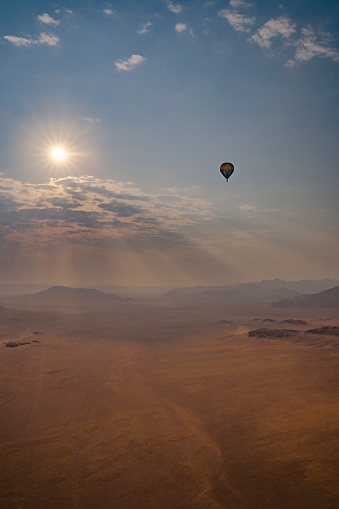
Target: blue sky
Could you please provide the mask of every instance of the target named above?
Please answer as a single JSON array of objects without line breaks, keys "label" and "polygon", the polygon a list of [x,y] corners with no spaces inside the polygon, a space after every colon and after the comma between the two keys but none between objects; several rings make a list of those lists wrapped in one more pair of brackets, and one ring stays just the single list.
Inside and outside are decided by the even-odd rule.
[{"label": "blue sky", "polygon": [[[244,0],[172,2],[168,1],[66,2],[4,0],[1,4],[0,29],[1,72],[0,163],[0,257],[2,281],[22,283],[170,285],[222,284],[279,277],[287,279],[338,277],[338,203],[339,5],[333,1],[248,2]],[[227,184],[218,171],[224,160],[235,164],[235,172]],[[50,154],[59,145],[68,154],[62,163],[54,160]]]}]

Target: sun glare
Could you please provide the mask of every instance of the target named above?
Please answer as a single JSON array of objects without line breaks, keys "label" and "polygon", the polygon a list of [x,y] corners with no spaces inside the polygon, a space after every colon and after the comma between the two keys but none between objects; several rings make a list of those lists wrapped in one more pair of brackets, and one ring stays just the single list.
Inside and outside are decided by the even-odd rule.
[{"label": "sun glare", "polygon": [[66,153],[62,148],[58,147],[53,149],[52,154],[53,158],[57,161],[62,161],[65,159],[66,155]]},{"label": "sun glare", "polygon": [[33,123],[23,127],[22,145],[22,150],[18,151],[21,164],[31,171],[39,174],[39,178],[47,174],[53,178],[66,176],[64,175],[86,174],[96,160],[97,152],[93,142],[92,134],[90,133],[87,125],[80,124],[76,119],[68,120],[65,118],[53,118],[48,116],[40,121],[37,117]]}]

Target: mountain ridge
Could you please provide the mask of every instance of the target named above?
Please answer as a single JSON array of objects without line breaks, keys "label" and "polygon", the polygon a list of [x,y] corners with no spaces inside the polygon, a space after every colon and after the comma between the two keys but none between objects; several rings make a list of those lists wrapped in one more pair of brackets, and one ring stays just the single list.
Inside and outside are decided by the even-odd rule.
[{"label": "mountain ridge", "polygon": [[339,285],[332,288],[318,293],[312,294],[308,294],[297,296],[291,299],[283,299],[278,301],[271,304],[274,307],[327,307],[332,308],[334,307],[339,308]]},{"label": "mountain ridge", "polygon": [[300,293],[316,293],[339,285],[339,280],[331,278],[316,279],[310,280],[298,280],[288,281],[277,278],[272,280],[262,280],[258,282],[241,283],[237,283],[226,285],[199,286],[189,287],[176,287],[167,292],[170,293],[178,292],[184,294],[197,293],[208,290],[211,291],[224,291],[238,289],[238,290],[245,289],[253,289],[253,290],[262,288],[279,289],[284,287],[288,289],[294,290]]},{"label": "mountain ridge", "polygon": [[175,288],[167,292],[167,296],[172,299],[179,300],[185,298],[192,300],[206,300],[210,301],[214,300],[229,301],[248,301],[257,300],[270,303],[279,299],[289,299],[306,294],[310,294],[329,289],[335,286],[339,285],[339,280],[327,278],[320,280],[310,280],[286,281],[281,279],[267,280],[263,280],[259,282],[243,283],[239,283],[230,285],[205,287],[204,286]]}]

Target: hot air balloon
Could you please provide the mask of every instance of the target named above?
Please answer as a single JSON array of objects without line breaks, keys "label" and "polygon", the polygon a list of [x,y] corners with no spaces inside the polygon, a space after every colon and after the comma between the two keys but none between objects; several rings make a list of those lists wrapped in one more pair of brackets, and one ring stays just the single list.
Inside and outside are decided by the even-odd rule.
[{"label": "hot air balloon", "polygon": [[232,163],[226,162],[220,166],[220,171],[222,175],[226,178],[226,181],[228,181],[229,177],[233,174],[234,170],[234,166]]}]

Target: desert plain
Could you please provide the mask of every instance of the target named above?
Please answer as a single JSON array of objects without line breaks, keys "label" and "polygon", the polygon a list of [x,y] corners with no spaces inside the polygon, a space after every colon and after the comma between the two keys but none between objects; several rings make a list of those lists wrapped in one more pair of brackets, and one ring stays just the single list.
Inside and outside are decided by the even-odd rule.
[{"label": "desert plain", "polygon": [[[112,302],[99,305],[63,306],[5,304],[0,311],[0,378],[1,386],[0,509],[144,509],[288,509],[327,509],[339,507],[339,336],[305,334],[306,329],[339,325],[339,311],[335,309],[274,309],[267,305],[254,306],[172,302],[160,297],[145,296],[136,300]],[[283,328],[288,320],[304,320],[304,324],[287,326],[299,331],[295,336],[278,338],[249,337],[248,332],[259,327]],[[11,342],[27,343],[12,348],[5,346]]]}]

